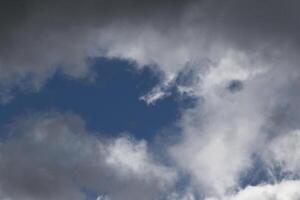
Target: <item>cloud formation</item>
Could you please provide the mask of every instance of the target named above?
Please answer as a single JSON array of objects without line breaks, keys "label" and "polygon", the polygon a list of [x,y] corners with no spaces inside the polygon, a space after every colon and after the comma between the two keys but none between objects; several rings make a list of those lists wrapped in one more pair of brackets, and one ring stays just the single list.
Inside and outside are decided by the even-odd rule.
[{"label": "cloud formation", "polygon": [[[239,188],[242,175],[252,169],[256,159],[262,160],[262,168],[267,168],[277,178],[277,167],[281,173],[290,173],[285,179],[297,179],[299,171],[298,149],[300,112],[298,104],[300,99],[299,86],[299,32],[298,23],[300,16],[298,9],[300,2],[292,0],[251,0],[148,1],[98,1],[94,0],[80,1],[5,1],[1,2],[1,26],[3,30],[0,35],[0,96],[3,103],[10,100],[14,88],[37,90],[57,71],[76,78],[84,78],[94,76],[86,60],[91,57],[104,56],[110,58],[127,59],[136,63],[137,69],[148,65],[164,74],[162,83],[140,99],[148,103],[152,103],[167,96],[174,87],[184,95],[193,95],[199,99],[195,106],[185,111],[178,125],[181,129],[180,138],[175,144],[165,146],[177,170],[192,178],[188,185],[192,192],[175,192],[168,195],[169,199],[194,199],[201,195],[207,198],[242,200],[251,198],[264,199],[273,198],[293,200],[299,198],[294,188],[299,186],[298,181],[284,180],[275,184],[268,183],[251,187]],[[80,184],[96,187],[95,190],[110,194],[112,199],[152,199],[173,181],[175,175],[166,167],[153,161],[148,154],[146,142],[133,141],[125,137],[103,141],[83,131],[76,133],[83,128],[67,119],[72,117],[56,117],[40,116],[15,125],[21,136],[3,142],[0,157],[4,163],[1,168],[0,177],[1,195],[5,198],[17,199],[21,198],[36,199],[83,199],[83,194],[73,180],[78,178]],[[180,76],[191,68],[192,73],[186,76],[191,82],[187,84],[180,82]],[[19,162],[25,165],[21,173],[17,174]],[[72,159],[65,163],[65,157]],[[88,162],[96,164],[86,166]],[[61,190],[60,196],[56,193]],[[28,182],[33,177],[37,178]],[[119,189],[125,185],[125,189]]]},{"label": "cloud formation", "polygon": [[[0,55],[0,64],[1,70],[0,81],[2,101],[7,102],[13,95],[10,91],[16,87],[22,89],[39,90],[47,79],[53,75],[57,70],[73,77],[81,78],[93,76],[87,61],[88,57],[101,56],[134,60],[140,66],[149,65],[156,66],[167,75],[165,82],[173,81],[178,73],[188,65],[197,66],[201,65],[208,60],[216,64],[231,50],[244,52],[253,60],[270,59],[292,49],[298,51],[298,30],[295,25],[299,16],[297,9],[298,2],[291,0],[284,2],[279,0],[271,1],[240,1],[234,0],[226,2],[217,0],[211,1],[202,0],[178,1],[142,1],[130,0],[125,2],[88,0],[89,1],[43,1],[28,0],[24,1],[1,1],[1,12],[3,16],[0,21],[2,29],[0,37],[1,44]],[[292,58],[295,53],[291,55],[285,54]]]},{"label": "cloud formation", "polygon": [[[1,1],[1,30],[0,39],[1,44],[0,51],[0,68],[1,70],[0,81],[2,101],[7,102],[12,97],[10,91],[16,88],[31,90],[35,91],[40,89],[46,80],[52,76],[57,70],[67,75],[78,78],[84,78],[90,75],[90,67],[86,60],[90,57],[99,56],[104,56],[104,52],[107,51],[107,42],[105,36],[107,27],[117,23],[115,26],[119,27],[120,34],[126,34],[118,23],[125,27],[130,21],[130,24],[138,24],[139,28],[145,22],[161,27],[161,23],[156,23],[166,16],[168,18],[177,16],[184,4],[180,1],[143,1],[131,0],[124,2],[103,0],[105,1],[90,0],[84,1],[44,1],[28,0],[24,1]],[[115,40],[119,40],[116,38],[109,38]]]},{"label": "cloud formation", "polygon": [[224,199],[233,200],[249,200],[253,199],[262,200],[270,200],[268,199],[277,200],[285,199],[292,200],[296,200],[300,198],[300,194],[299,189],[300,185],[299,181],[285,181],[272,185],[266,185],[250,186],[239,192],[235,195]]},{"label": "cloud formation", "polygon": [[124,136],[117,138],[99,138],[94,134],[88,132],[85,128],[84,123],[78,116],[71,114],[63,114],[51,112],[49,113],[39,113],[32,116],[20,118],[15,123],[10,126],[14,127],[10,130],[11,137],[1,143],[0,150],[0,198],[13,200],[22,199],[48,199],[79,200],[86,199],[89,194],[97,194],[101,200],[103,195],[107,195],[107,198],[112,200],[125,199],[148,199],[159,198],[162,192],[169,189],[176,180],[176,172],[172,169],[162,165],[155,161],[148,149],[145,141],[136,141],[130,137]]}]

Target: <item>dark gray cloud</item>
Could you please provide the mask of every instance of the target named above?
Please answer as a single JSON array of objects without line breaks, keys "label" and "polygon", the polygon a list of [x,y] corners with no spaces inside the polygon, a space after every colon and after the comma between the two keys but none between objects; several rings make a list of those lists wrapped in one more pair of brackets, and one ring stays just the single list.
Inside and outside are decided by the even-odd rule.
[{"label": "dark gray cloud", "polygon": [[[0,24],[1,28],[0,39],[0,67],[1,71],[0,78],[1,93],[4,101],[9,99],[9,90],[16,85],[20,85],[37,91],[43,84],[58,68],[67,74],[76,77],[85,77],[89,75],[89,66],[86,65],[85,61],[88,57],[101,55],[101,53],[97,53],[97,49],[103,48],[99,44],[98,39],[102,29],[106,26],[114,22],[131,23],[138,23],[153,22],[153,25],[162,27],[164,19],[176,18],[180,15],[182,7],[186,4],[181,1],[113,1],[94,0],[80,1],[45,1],[28,0],[24,1],[1,1],[0,6],[1,17]],[[30,75],[30,81],[26,81]]]},{"label": "dark gray cloud", "polygon": [[[35,0],[17,1],[6,1],[1,1],[0,40],[0,78],[1,94],[3,101],[9,100],[9,91],[16,85],[38,90],[43,84],[59,67],[66,74],[76,77],[86,77],[90,75],[89,67],[85,64],[86,57],[101,56],[118,57],[136,60],[140,65],[149,64],[159,65],[165,73],[175,73],[189,62],[196,63],[203,58],[218,59],[218,53],[211,53],[216,48],[237,48],[252,54],[259,52],[259,56],[268,59],[281,50],[292,46],[297,48],[299,42],[298,13],[299,2],[291,0],[285,1],[278,0],[272,1],[266,0],[260,1],[238,0],[222,1],[218,0],[208,1],[203,0],[175,1],[157,1],[139,0],[116,1],[98,0],[76,1],[39,1]],[[26,81],[29,75],[31,81]]]},{"label": "dark gray cloud", "polygon": [[[271,1],[273,0],[261,0],[263,1],[256,0],[252,1],[246,0],[239,1],[235,0],[226,1],[214,0],[212,1],[201,1],[195,8],[195,23],[201,25],[203,22],[206,27],[211,28],[217,32],[213,34],[224,36],[231,42],[235,42],[242,46],[253,50],[258,47],[261,47],[256,45],[264,45],[273,42],[284,41],[289,43],[291,39],[295,40],[292,42],[299,42],[299,29],[297,23],[300,17],[298,12],[299,2],[292,0],[285,1],[279,0]],[[263,44],[256,43],[258,42]]]}]

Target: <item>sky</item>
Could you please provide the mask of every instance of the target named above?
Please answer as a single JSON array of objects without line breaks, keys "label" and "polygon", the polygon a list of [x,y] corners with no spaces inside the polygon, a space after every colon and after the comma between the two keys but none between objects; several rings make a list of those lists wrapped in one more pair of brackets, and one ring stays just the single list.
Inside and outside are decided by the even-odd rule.
[{"label": "sky", "polygon": [[300,61],[299,2],[295,0],[86,0],[1,0],[0,5],[0,200],[254,200],[300,200]]}]

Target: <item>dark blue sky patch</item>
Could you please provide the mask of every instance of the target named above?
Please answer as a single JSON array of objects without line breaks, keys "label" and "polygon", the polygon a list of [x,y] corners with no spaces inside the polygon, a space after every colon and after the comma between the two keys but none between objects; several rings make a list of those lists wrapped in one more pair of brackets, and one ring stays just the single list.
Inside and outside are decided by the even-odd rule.
[{"label": "dark blue sky patch", "polygon": [[106,199],[106,195],[104,194],[99,194],[99,193],[86,188],[82,188],[81,190],[85,195],[85,200],[97,200],[100,195],[101,198],[99,199],[103,200],[101,199],[105,200]]},{"label": "dark blue sky patch", "polygon": [[232,92],[237,92],[243,89],[243,85],[242,81],[238,80],[233,80],[229,82],[227,86],[227,89]]},{"label": "dark blue sky patch", "polygon": [[255,186],[260,184],[264,184],[268,183],[273,184],[280,182],[284,180],[290,180],[299,179],[298,175],[285,171],[284,171],[280,165],[275,163],[271,166],[267,164],[263,161],[258,156],[254,156],[254,161],[253,166],[242,174],[241,173],[240,180],[240,184],[239,184],[241,188],[244,188],[250,185]]},{"label": "dark blue sky patch", "polygon": [[168,97],[158,102],[154,105],[146,105],[145,102],[139,100],[139,97],[150,91],[152,87],[159,83],[159,76],[154,72],[148,68],[139,71],[135,69],[134,63],[121,60],[99,58],[91,61],[96,74],[95,82],[89,82],[85,80],[72,79],[58,73],[50,80],[42,90],[37,93],[28,93],[24,94],[20,93],[8,104],[0,106],[0,128],[15,117],[21,114],[38,111],[57,110],[71,112],[78,114],[86,121],[88,128],[104,134],[115,135],[125,131],[128,131],[138,138],[150,139],[162,128],[171,124],[180,116],[180,109],[184,108],[189,103],[188,99],[178,99],[175,94]]},{"label": "dark blue sky patch", "polygon": [[240,179],[240,184],[239,184],[241,188],[244,188],[250,185],[255,186],[264,183],[273,183],[277,180],[274,179],[277,177],[273,177],[273,173],[272,175],[271,172],[260,159],[256,158],[254,161],[253,167],[241,174]]}]

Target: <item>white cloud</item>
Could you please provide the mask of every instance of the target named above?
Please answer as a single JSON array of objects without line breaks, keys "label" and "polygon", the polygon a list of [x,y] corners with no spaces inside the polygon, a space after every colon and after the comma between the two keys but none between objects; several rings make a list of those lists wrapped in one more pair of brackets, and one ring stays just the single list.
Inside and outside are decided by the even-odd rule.
[{"label": "white cloud", "polygon": [[266,160],[270,162],[276,166],[280,166],[282,170],[286,171],[287,172],[291,172],[294,174],[299,174],[300,170],[300,145],[299,147],[300,141],[300,130],[294,130],[288,133],[284,133],[276,137],[267,144],[265,159]]},{"label": "white cloud", "polygon": [[[223,196],[230,191],[238,188],[243,174],[253,167],[254,157],[261,159],[264,164],[270,159],[274,161],[269,167],[272,171],[279,162],[288,171],[292,172],[293,178],[299,170],[297,142],[297,134],[286,134],[295,128],[299,129],[299,110],[297,105],[299,101],[299,94],[298,89],[300,71],[297,67],[298,60],[281,50],[274,50],[268,58],[262,56],[263,51],[258,53],[248,54],[238,49],[226,49],[228,50],[205,71],[200,73],[200,80],[194,89],[201,99],[196,106],[188,110],[184,113],[179,125],[182,129],[181,138],[178,143],[169,148],[170,153],[180,168],[191,176],[193,186],[199,193],[208,196]],[[233,92],[228,89],[228,84],[234,80],[239,80],[243,87],[237,92]],[[265,156],[264,152],[269,148],[272,153]]]},{"label": "white cloud", "polygon": [[145,141],[137,142],[127,137],[123,137],[117,139],[111,144],[107,147],[108,154],[105,161],[111,167],[116,169],[116,173],[122,175],[128,176],[129,173],[140,178],[146,181],[150,181],[147,179],[152,178],[160,180],[158,184],[162,187],[167,184],[168,185],[173,183],[176,179],[176,173],[168,168],[160,166],[153,162],[148,153],[147,147]]},{"label": "white cloud", "polygon": [[254,200],[252,199],[259,200],[296,200],[300,199],[300,182],[298,181],[282,181],[282,182],[272,185],[268,184],[255,186],[249,186],[244,189],[240,191],[236,194],[228,197],[222,198],[225,200]]},{"label": "white cloud", "polygon": [[105,195],[101,195],[99,196],[98,196],[96,200],[110,200],[108,199],[110,198]]},{"label": "white cloud", "polygon": [[[252,97],[256,92],[253,87],[246,85],[254,79],[262,74],[256,74],[256,69],[247,68],[247,62],[239,62],[241,63],[231,62],[226,64],[222,61],[216,66],[203,75],[202,81],[198,88],[198,94],[202,95],[205,101],[200,101],[197,106],[185,113],[181,123],[183,130],[183,136],[182,141],[169,149],[179,166],[190,173],[196,186],[202,188],[203,193],[219,195],[225,194],[227,190],[233,187],[237,187],[240,173],[250,167],[252,163],[251,156],[261,144],[257,141],[264,141],[264,136],[260,134],[260,129],[265,119],[261,116],[263,103],[254,103]],[[231,93],[225,86],[233,79],[241,80],[245,84],[245,88],[237,93]],[[228,59],[235,61],[235,54],[230,54],[234,56]]]},{"label": "white cloud", "polygon": [[167,197],[166,200],[196,200],[196,198],[194,194],[193,193],[193,192],[188,191],[183,193],[174,192],[170,193]]}]

